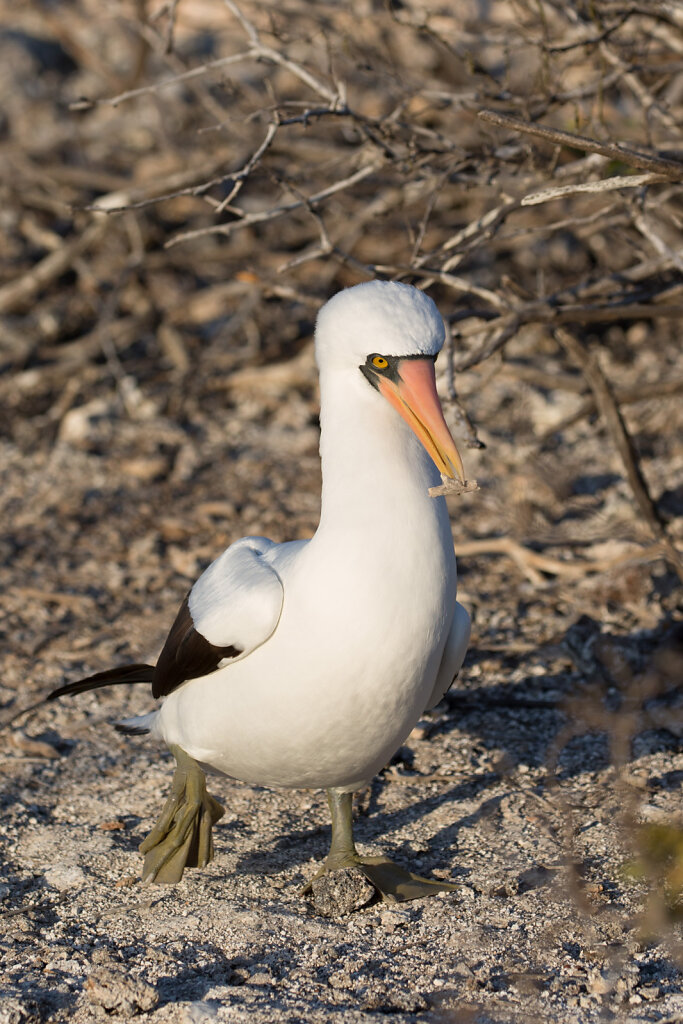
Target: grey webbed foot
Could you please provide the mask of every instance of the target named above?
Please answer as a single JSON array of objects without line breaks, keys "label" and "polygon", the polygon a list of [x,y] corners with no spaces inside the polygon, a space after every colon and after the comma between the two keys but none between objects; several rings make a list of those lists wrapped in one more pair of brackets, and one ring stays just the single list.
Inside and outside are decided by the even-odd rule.
[{"label": "grey webbed foot", "polygon": [[205,867],[214,856],[211,828],[224,814],[224,807],[207,792],[205,774],[198,764],[178,746],[169,746],[177,762],[170,795],[154,827],[138,848],[145,855],[142,876],[144,882],[172,884],[181,880],[185,867]]},{"label": "grey webbed foot", "polygon": [[393,903],[422,898],[442,892],[456,891],[457,885],[436,879],[429,879],[408,871],[386,856],[362,857],[359,867],[378,892],[383,902]]},{"label": "grey webbed foot", "polygon": [[302,896],[312,892],[314,882],[325,875],[347,868],[358,869],[369,881],[382,901],[388,903],[395,903],[429,896],[441,892],[456,891],[458,887],[454,884],[439,880],[425,878],[403,868],[386,856],[360,856],[355,849],[352,833],[352,794],[328,789],[328,801],[332,817],[332,841],[330,851],[323,864],[301,892]]},{"label": "grey webbed foot", "polygon": [[302,897],[313,892],[313,883],[323,876],[345,868],[354,868],[359,870],[371,884],[382,902],[390,904],[431,896],[441,892],[456,891],[458,887],[451,883],[435,879],[429,879],[406,870],[386,856],[364,856],[357,855],[342,862],[337,859],[330,866],[326,861],[301,891]]}]

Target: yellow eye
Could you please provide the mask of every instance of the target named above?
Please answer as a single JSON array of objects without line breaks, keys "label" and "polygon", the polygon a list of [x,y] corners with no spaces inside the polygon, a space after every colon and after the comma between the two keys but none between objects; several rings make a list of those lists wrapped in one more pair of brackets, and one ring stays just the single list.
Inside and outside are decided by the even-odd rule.
[{"label": "yellow eye", "polygon": [[388,367],[388,360],[384,357],[380,355],[375,355],[372,360],[372,364],[375,368],[380,369],[384,369]]}]

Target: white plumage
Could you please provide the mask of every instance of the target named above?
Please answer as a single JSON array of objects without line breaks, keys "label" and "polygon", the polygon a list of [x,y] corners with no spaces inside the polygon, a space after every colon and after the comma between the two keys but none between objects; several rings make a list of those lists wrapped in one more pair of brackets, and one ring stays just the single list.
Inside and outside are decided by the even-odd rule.
[{"label": "white plumage", "polygon": [[239,646],[244,657],[269,638],[277,626],[283,605],[284,593],[281,579],[269,561],[269,556],[279,547],[270,540],[262,537],[246,537],[234,543],[208,567],[193,587],[189,596],[189,609],[196,630],[214,646]]},{"label": "white plumage", "polygon": [[333,842],[324,870],[351,863],[362,867],[387,899],[411,898],[433,891],[437,884],[358,855],[352,841],[350,792],[368,782],[388,761],[426,709],[439,701],[461,666],[469,638],[469,616],[456,599],[456,565],[446,500],[427,493],[444,475],[462,477],[462,463],[446,425],[436,393],[433,362],[444,341],[444,324],[433,302],[417,289],[397,283],[371,282],[339,293],[320,310],[316,332],[316,356],[320,373],[321,411],[322,508],[319,528],[311,540],[279,544],[260,537],[243,538],[231,546],[200,577],[180,611],[156,667],[131,666],[67,686],[58,692],[75,692],[104,682],[151,679],[154,694],[163,698],[158,711],[128,725],[148,727],[173,750],[179,766],[172,795],[158,823],[141,848],[147,853],[145,875],[167,881],[178,880],[185,865],[205,863],[211,856],[210,827],[222,810],[206,793],[197,762],[244,781],[265,786],[327,788],[333,815]]},{"label": "white plumage", "polygon": [[370,353],[436,356],[443,342],[443,322],[431,300],[415,289],[396,284],[370,283],[339,294],[322,309],[317,326],[316,354],[320,370],[323,492],[320,527],[311,541],[280,544],[248,537],[231,546],[200,578],[188,599],[197,630],[213,644],[233,644],[251,653],[202,678],[190,680],[165,698],[152,732],[164,741],[180,746],[196,760],[244,781],[265,786],[359,788],[385,765],[427,707],[438,701],[462,664],[469,635],[469,617],[456,602],[456,564],[445,498],[430,498],[428,488],[440,482],[439,472],[411,430],[358,371]]}]

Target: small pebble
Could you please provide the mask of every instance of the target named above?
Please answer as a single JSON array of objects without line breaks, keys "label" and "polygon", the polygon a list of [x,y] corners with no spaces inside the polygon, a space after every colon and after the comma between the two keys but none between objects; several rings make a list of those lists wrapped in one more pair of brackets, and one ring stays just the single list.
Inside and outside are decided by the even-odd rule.
[{"label": "small pebble", "polygon": [[140,979],[133,976],[123,968],[115,967],[101,967],[94,970],[85,982],[84,990],[89,1001],[92,1005],[101,1007],[110,1012],[114,1011],[126,1017],[143,1012],[147,1012],[155,1008],[158,1002],[158,994],[153,987]]},{"label": "small pebble", "polygon": [[312,882],[311,901],[316,912],[325,917],[335,917],[353,912],[366,905],[375,894],[374,886],[370,883],[361,870],[354,868],[345,868],[322,876]]},{"label": "small pebble", "polygon": [[45,871],[44,876],[46,882],[51,886],[61,891],[67,891],[71,889],[78,888],[86,884],[86,876],[82,869],[76,865],[56,865]]}]

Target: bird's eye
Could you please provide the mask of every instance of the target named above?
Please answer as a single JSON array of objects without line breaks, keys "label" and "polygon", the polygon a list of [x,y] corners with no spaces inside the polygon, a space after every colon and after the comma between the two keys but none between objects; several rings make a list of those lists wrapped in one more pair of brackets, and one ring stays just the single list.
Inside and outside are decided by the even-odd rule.
[{"label": "bird's eye", "polygon": [[372,359],[372,365],[377,369],[386,369],[388,366],[388,360],[384,357],[380,355],[375,355]]}]

